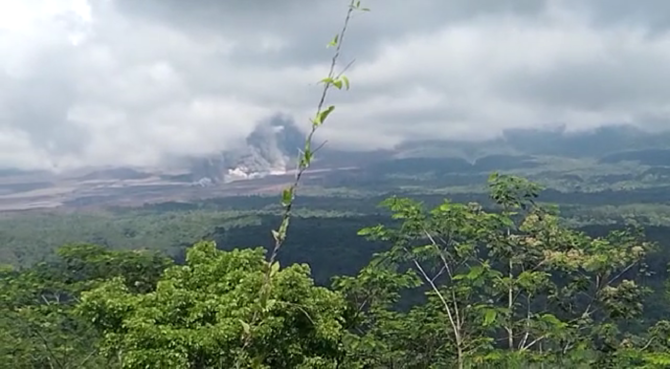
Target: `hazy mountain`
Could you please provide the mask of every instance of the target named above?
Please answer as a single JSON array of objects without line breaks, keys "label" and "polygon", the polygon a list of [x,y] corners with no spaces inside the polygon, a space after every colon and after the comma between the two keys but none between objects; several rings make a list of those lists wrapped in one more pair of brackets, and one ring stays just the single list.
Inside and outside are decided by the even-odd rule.
[{"label": "hazy mountain", "polygon": [[[619,176],[621,181],[655,183],[670,178],[670,131],[651,133],[627,126],[614,126],[586,132],[573,133],[560,129],[535,129],[506,131],[498,139],[477,141],[408,141],[392,149],[362,152],[340,151],[326,147],[319,151],[311,171],[305,179],[305,185],[323,188],[344,188],[368,191],[393,191],[403,186],[418,187],[429,185],[469,186],[473,183],[481,183],[490,172],[499,170],[540,173],[555,172],[563,186],[575,186],[581,179],[572,172],[561,174],[561,170],[572,170],[579,168],[586,173],[597,171],[601,164],[612,171],[613,165],[625,161],[641,163],[640,173],[630,173],[622,166],[620,171],[600,173],[602,178],[593,180],[615,181],[605,175]],[[278,117],[257,127],[238,149],[225,151],[209,157],[174,157],[158,168],[135,168],[121,167],[85,168],[59,173],[28,171],[13,169],[0,170],[0,210],[39,209],[63,206],[82,206],[135,205],[147,202],[178,201],[196,198],[256,193],[272,193],[289,179],[282,174],[295,167],[295,159],[305,137],[290,121]],[[325,172],[316,169],[332,169]]]},{"label": "hazy mountain", "polygon": [[[339,151],[325,147],[319,153],[313,167],[317,169],[352,167],[366,167],[376,172],[391,171],[398,165],[416,171],[429,167],[437,170],[450,171],[495,170],[513,166],[532,167],[533,157],[548,156],[571,158],[592,157],[607,163],[622,161],[639,161],[656,165],[670,165],[670,131],[660,132],[647,132],[631,126],[608,126],[585,132],[567,132],[563,128],[551,129],[517,129],[504,131],[498,139],[477,141],[407,141],[390,150],[382,150],[362,152]],[[283,174],[294,167],[299,148],[303,145],[304,135],[291,120],[279,116],[255,127],[240,149],[226,151],[207,157],[191,157],[171,158],[163,168],[89,168],[61,174],[54,177],[65,177],[82,181],[99,180],[138,180],[156,177],[165,180],[206,185]],[[33,178],[48,182],[49,173],[6,168],[0,171],[0,180],[6,181],[10,178]]]},{"label": "hazy mountain", "polygon": [[555,129],[519,129],[507,130],[497,139],[481,141],[410,141],[397,146],[398,155],[405,157],[460,157],[473,161],[478,158],[493,155],[529,155],[552,156],[575,158],[586,157],[600,158],[617,152],[656,149],[661,151],[670,149],[670,131],[658,132],[648,132],[632,126],[622,125],[618,126],[608,126],[588,131],[578,132],[568,132],[562,127]]},{"label": "hazy mountain", "polygon": [[179,158],[176,165],[172,161],[172,165],[188,172],[188,176],[180,175],[179,178],[188,178],[192,181],[204,185],[253,178],[257,178],[275,174],[283,174],[293,166],[298,153],[298,149],[304,141],[304,135],[291,120],[278,116],[257,126],[247,137],[243,146],[238,149],[223,151],[217,154],[206,157]]}]

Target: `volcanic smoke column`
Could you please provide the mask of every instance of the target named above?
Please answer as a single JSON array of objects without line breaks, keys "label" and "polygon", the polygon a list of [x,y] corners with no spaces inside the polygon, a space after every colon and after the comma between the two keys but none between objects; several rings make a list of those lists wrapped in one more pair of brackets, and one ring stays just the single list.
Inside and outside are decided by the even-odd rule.
[{"label": "volcanic smoke column", "polygon": [[304,143],[304,135],[291,120],[281,116],[276,116],[266,122],[259,124],[255,129],[246,139],[247,147],[240,152],[225,153],[225,161],[227,168],[223,178],[225,183],[236,180],[262,177],[268,175],[274,175],[285,174],[289,167],[295,164],[299,149]]}]

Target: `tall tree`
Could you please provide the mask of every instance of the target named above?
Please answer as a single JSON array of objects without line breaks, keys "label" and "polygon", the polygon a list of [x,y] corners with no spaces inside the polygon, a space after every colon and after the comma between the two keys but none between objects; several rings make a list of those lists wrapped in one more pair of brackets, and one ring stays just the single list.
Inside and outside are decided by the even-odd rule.
[{"label": "tall tree", "polygon": [[[391,198],[384,203],[392,212],[397,224],[390,226],[380,225],[362,230],[360,234],[390,243],[390,250],[378,255],[369,268],[380,275],[412,273],[417,276],[427,299],[415,302],[403,316],[385,312],[394,321],[420,325],[424,338],[433,337],[414,350],[412,357],[425,357],[430,347],[432,364],[403,364],[407,367],[430,367],[434,365],[451,365],[461,368],[485,363],[545,361],[577,363],[576,357],[586,363],[605,359],[623,338],[617,328],[623,322],[639,315],[642,309],[641,298],[646,291],[633,280],[651,246],[636,229],[613,232],[604,238],[593,238],[563,226],[554,210],[538,205],[535,200],[541,188],[521,178],[493,174],[489,182],[492,204],[498,209],[486,211],[480,204],[457,204],[447,201],[428,212],[421,204],[408,199]],[[359,282],[354,294],[350,289],[357,283],[348,280],[347,296],[371,294],[369,285]],[[365,337],[376,330],[368,326],[361,337]],[[381,326],[389,325],[390,321],[374,320]],[[385,315],[374,311],[376,317]]]},{"label": "tall tree", "polygon": [[94,287],[106,279],[124,275],[129,289],[139,292],[153,291],[157,280],[167,266],[171,264],[171,260],[155,252],[135,251],[112,251],[99,246],[83,244],[79,245],[67,245],[59,248],[54,261],[37,264],[29,269],[16,271],[9,270],[0,273],[0,362],[9,364],[13,368],[96,368],[113,364],[98,355],[97,346],[98,334],[87,321],[83,320],[74,310],[81,292]]},{"label": "tall tree", "polygon": [[[264,260],[264,249],[249,249],[226,252],[218,250],[212,242],[201,242],[188,250],[186,265],[168,268],[153,293],[133,293],[120,276],[91,291],[84,293],[78,309],[103,334],[102,349],[108,357],[118,357],[124,368],[232,368],[236,365],[245,368],[336,368],[344,355],[341,344],[344,330],[340,319],[345,306],[341,296],[325,288],[313,286],[307,265],[294,265],[280,270],[275,262],[271,265]],[[257,292],[265,283],[265,267],[271,267],[272,281],[267,294],[258,296]],[[261,313],[264,317],[253,333],[248,322]],[[246,340],[251,332],[253,340]]]}]

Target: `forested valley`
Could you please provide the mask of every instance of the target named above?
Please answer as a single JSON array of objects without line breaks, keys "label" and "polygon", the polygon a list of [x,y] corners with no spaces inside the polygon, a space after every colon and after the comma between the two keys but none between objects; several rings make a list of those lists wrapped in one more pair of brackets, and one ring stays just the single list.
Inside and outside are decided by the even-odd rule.
[{"label": "forested valley", "polygon": [[525,132],[469,147],[444,141],[413,143],[402,155],[348,171],[337,171],[309,180],[303,177],[321,146],[312,137],[336,108],[325,103],[329,90],[349,90],[350,82],[345,73],[351,64],[335,69],[351,13],[368,11],[356,0],[350,2],[342,30],[327,45],[335,50],[329,71],[319,85],[323,90],[304,143],[297,156],[295,180],[282,189],[280,197],[237,196],[80,211],[74,208],[0,215],[0,369],[89,369],[321,368],[326,369],[531,368],[670,368],[670,298],[668,268],[670,260],[669,132],[654,134],[619,128],[596,130],[596,138],[551,132],[532,137]]},{"label": "forested valley", "polygon": [[[266,248],[233,248],[243,230],[249,247],[270,238],[266,222],[220,229],[205,240],[169,257],[161,251],[123,249],[79,243],[58,248],[52,257],[23,268],[4,267],[1,279],[0,363],[9,368],[229,368],[233,367],[306,368],[582,367],[665,367],[670,360],[668,311],[665,285],[666,252],[644,235],[644,228],[635,221],[580,231],[563,222],[555,207],[541,202],[541,187],[520,177],[493,174],[489,181],[489,201],[467,202],[444,201],[429,206],[408,198],[390,197],[382,202],[388,212],[364,218],[341,217],[329,227],[327,218],[296,218],[279,262],[268,263]],[[264,287],[267,275],[272,275],[271,283]]]}]

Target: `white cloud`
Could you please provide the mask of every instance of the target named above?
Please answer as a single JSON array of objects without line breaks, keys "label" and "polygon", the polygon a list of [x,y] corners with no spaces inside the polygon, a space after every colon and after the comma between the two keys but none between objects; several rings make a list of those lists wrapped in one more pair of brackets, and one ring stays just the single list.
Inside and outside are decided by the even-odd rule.
[{"label": "white cloud", "polygon": [[[37,166],[52,165],[127,164],[152,165],[166,155],[200,155],[241,144],[254,125],[280,112],[294,116],[305,127],[318,99],[319,87],[315,84],[326,71],[331,51],[324,47],[343,17],[347,0],[304,4],[298,1],[260,3],[152,0],[51,0],[0,0],[0,142],[11,143],[0,146],[0,165]],[[576,129],[617,122],[664,125],[670,111],[670,75],[664,72],[670,62],[670,35],[663,20],[652,9],[662,3],[640,0],[637,12],[616,11],[629,7],[625,2],[554,0],[463,0],[459,1],[419,0],[415,3],[368,0],[372,12],[355,18],[347,37],[342,62],[358,59],[349,73],[353,90],[333,93],[331,101],[338,106],[321,135],[337,147],[373,148],[389,146],[409,138],[481,137],[495,135],[503,128],[563,123]]]},{"label": "white cloud", "polygon": [[621,25],[604,29],[593,28],[589,19],[564,9],[550,9],[538,18],[510,16],[486,16],[444,27],[431,33],[413,35],[384,45],[374,59],[359,64],[350,75],[353,85],[366,91],[339,106],[347,115],[340,124],[351,132],[364,125],[371,126],[369,134],[379,133],[380,144],[388,144],[409,137],[422,138],[489,137],[508,127],[535,127],[549,123],[565,123],[570,129],[584,129],[610,123],[629,123],[645,125],[645,116],[666,116],[670,106],[670,77],[663,67],[670,62],[670,33],[650,37],[642,26]]}]

